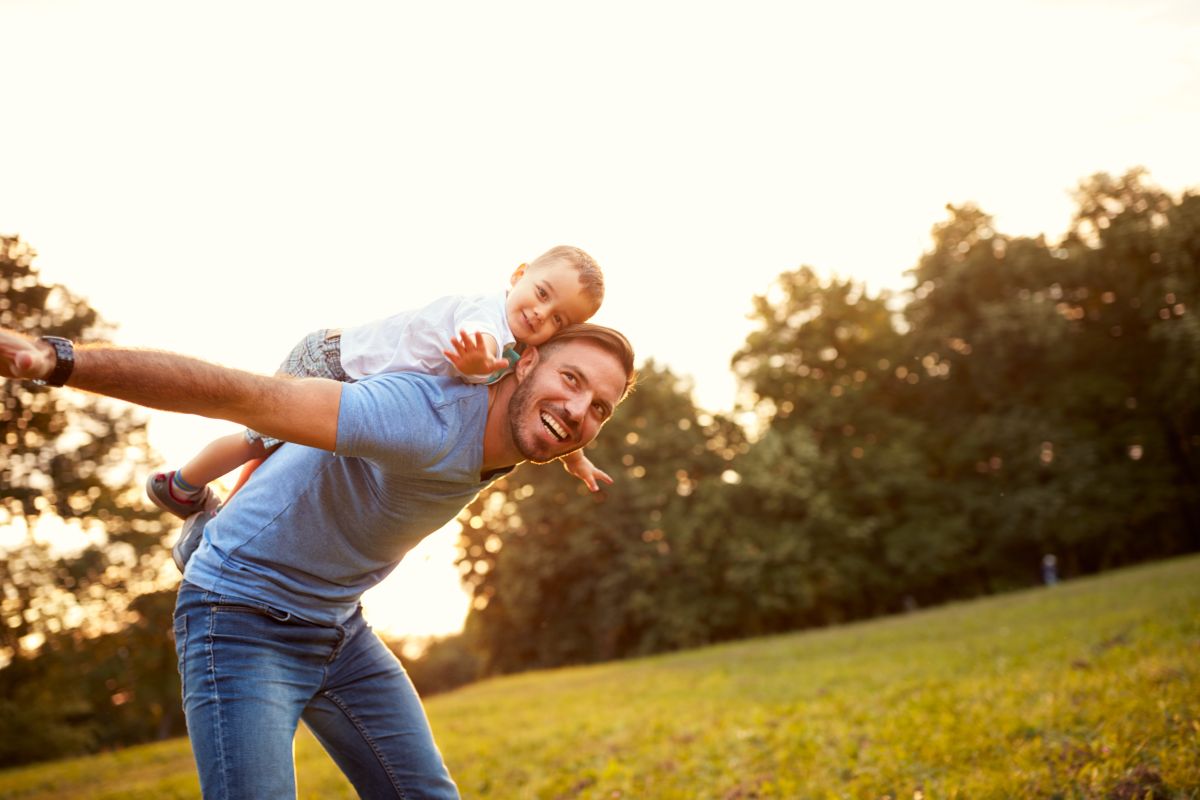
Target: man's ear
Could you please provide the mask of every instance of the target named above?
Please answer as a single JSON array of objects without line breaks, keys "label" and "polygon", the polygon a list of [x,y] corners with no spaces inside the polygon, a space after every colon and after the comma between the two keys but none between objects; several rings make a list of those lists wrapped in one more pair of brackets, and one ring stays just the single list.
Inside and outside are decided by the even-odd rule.
[{"label": "man's ear", "polygon": [[510,278],[510,285],[515,286],[523,276],[527,268],[527,264],[522,263],[515,269]]},{"label": "man's ear", "polygon": [[514,368],[514,373],[519,383],[523,381],[528,372],[536,366],[540,359],[540,354],[536,346],[526,345],[526,346],[520,358]]}]

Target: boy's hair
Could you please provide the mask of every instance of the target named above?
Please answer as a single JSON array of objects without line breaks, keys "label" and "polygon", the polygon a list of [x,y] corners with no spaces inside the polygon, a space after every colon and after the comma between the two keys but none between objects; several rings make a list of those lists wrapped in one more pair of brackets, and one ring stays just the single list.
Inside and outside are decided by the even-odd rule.
[{"label": "boy's hair", "polygon": [[578,274],[583,294],[593,305],[595,310],[601,306],[604,298],[604,283],[602,271],[594,259],[579,247],[561,245],[552,248],[529,263],[528,269],[532,271],[548,266],[556,262],[561,262],[575,269]]},{"label": "boy's hair", "polygon": [[637,378],[637,373],[634,362],[635,358],[632,346],[626,337],[614,329],[590,323],[580,323],[565,327],[553,337],[538,348],[542,353],[552,352],[572,340],[582,339],[591,342],[612,355],[619,361],[626,375],[625,387],[618,402],[624,400],[634,388]]}]

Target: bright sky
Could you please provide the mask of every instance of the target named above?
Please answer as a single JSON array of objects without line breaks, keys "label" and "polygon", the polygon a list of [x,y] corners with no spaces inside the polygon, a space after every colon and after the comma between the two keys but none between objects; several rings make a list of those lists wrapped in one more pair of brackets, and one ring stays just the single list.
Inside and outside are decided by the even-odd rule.
[{"label": "bright sky", "polygon": [[[39,250],[42,275],[82,294],[119,328],[117,342],[176,350],[249,369],[271,371],[298,338],[312,328],[359,323],[449,293],[498,287],[515,266],[557,243],[579,244],[605,268],[609,299],[595,320],[625,330],[640,353],[695,378],[699,404],[717,411],[735,402],[728,362],[748,331],[749,300],[781,272],[804,264],[883,287],[901,287],[947,202],[977,201],[1010,234],[1062,233],[1071,213],[1070,191],[1084,175],[1144,164],[1160,184],[1177,191],[1200,182],[1200,7],[1186,0],[851,3],[572,2],[227,2],[0,0],[0,82],[7,117],[0,129],[0,231],[20,234]],[[379,628],[423,634],[457,628],[466,609],[450,562],[454,531],[436,535],[369,598],[368,611]],[[218,423],[156,414],[151,439],[168,465],[183,461],[207,439],[234,428]]]}]

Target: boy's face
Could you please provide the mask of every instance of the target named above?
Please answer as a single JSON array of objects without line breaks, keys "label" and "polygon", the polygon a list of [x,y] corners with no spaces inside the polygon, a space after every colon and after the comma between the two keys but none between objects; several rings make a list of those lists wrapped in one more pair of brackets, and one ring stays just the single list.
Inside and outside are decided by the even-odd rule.
[{"label": "boy's face", "polygon": [[522,264],[511,276],[511,288],[506,301],[506,312],[509,325],[517,341],[536,346],[545,342],[565,326],[586,321],[596,311],[591,301],[584,295],[577,271],[568,264],[557,261],[531,270]]}]

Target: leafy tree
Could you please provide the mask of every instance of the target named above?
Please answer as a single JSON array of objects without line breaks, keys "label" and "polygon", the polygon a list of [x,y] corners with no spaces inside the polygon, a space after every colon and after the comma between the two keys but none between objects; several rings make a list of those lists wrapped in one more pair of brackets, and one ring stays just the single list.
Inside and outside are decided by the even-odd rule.
[{"label": "leafy tree", "polygon": [[921,401],[912,409],[928,430],[938,474],[947,478],[947,491],[977,537],[967,569],[987,573],[990,588],[1026,580],[1042,552],[1057,552],[1070,572],[1088,571],[1197,546],[1195,469],[1196,393],[1187,394],[1198,349],[1194,320],[1185,312],[1195,297],[1194,199],[1185,196],[1179,203],[1147,183],[1143,171],[1133,171],[1118,180],[1101,174],[1083,182],[1077,195],[1080,210],[1063,244],[1051,247],[1044,239],[1010,238],[995,232],[988,217],[972,207],[952,208],[950,220],[934,229],[935,246],[913,271],[917,284],[906,314],[920,359],[940,373],[920,387]]},{"label": "leafy tree", "polygon": [[855,280],[820,280],[808,267],[784,273],[753,305],[758,326],[732,361],[763,431],[752,444],[731,421],[698,413],[677,376],[650,364],[646,382],[593,446],[597,463],[624,465],[619,485],[592,497],[556,469],[519,470],[467,510],[460,566],[476,597],[468,632],[491,672],[615,657],[846,619],[1033,583],[1043,554],[1055,552],[1068,576],[1200,547],[1200,322],[1200,197],[1171,198],[1136,170],[1116,179],[1100,174],[1080,183],[1077,217],[1062,241],[1006,236],[978,207],[952,207],[911,275],[913,287],[902,297],[870,293]]},{"label": "leafy tree", "polygon": [[[794,611],[809,622],[860,616],[901,607],[909,595],[931,601],[942,593],[940,576],[962,557],[963,537],[942,496],[929,481],[931,465],[924,446],[925,428],[910,417],[921,381],[930,373],[911,353],[910,337],[897,326],[890,294],[871,295],[861,283],[848,280],[821,280],[806,267],[780,275],[768,294],[754,298],[757,327],[733,359],[733,368],[759,409],[765,409],[770,428],[739,467],[744,479],[741,493],[749,498],[740,517],[753,530],[791,529],[790,537],[807,540],[809,568],[798,580],[809,588]],[[785,461],[812,477],[780,484],[775,475],[788,472]]]},{"label": "leafy tree", "polygon": [[642,368],[638,387],[588,450],[590,458],[615,476],[616,484],[595,495],[554,465],[521,467],[464,510],[461,567],[475,602],[466,626],[484,658],[484,671],[495,672],[604,659],[696,644],[709,640],[708,597],[692,587],[696,573],[709,568],[672,522],[688,515],[696,486],[721,475],[745,445],[741,430],[728,420],[700,414],[691,401],[689,384],[651,361]]},{"label": "leafy tree", "polygon": [[106,748],[180,735],[185,732],[173,640],[163,632],[164,619],[169,625],[175,601],[174,589],[140,595],[131,602],[129,612],[132,621],[119,631],[88,638],[66,631],[51,636],[36,657],[19,659],[2,671],[4,691],[0,706],[0,766],[87,753]]},{"label": "leafy tree", "polygon": [[[973,206],[949,207],[950,218],[933,229],[934,246],[912,272],[916,285],[905,311],[914,352],[926,370],[910,415],[924,429],[933,478],[941,482],[949,505],[967,543],[958,568],[990,591],[1034,573],[1043,552],[1063,550],[1054,541],[1054,526],[1047,512],[1060,496],[1046,485],[1056,471],[1067,469],[1062,446],[1070,416],[1066,407],[1075,395],[1056,378],[1069,369],[1073,345],[1066,320],[1046,300],[1058,263],[1043,239],[1014,239],[995,232],[991,218]],[[1058,442],[1058,466],[1052,465],[1054,442]]]},{"label": "leafy tree", "polygon": [[1091,398],[1093,407],[1108,412],[1099,421],[1105,433],[1106,455],[1127,468],[1123,472],[1144,488],[1155,489],[1152,496],[1133,499],[1124,515],[1141,529],[1139,540],[1113,554],[1118,559],[1200,548],[1200,389],[1200,323],[1195,315],[1200,298],[1200,196],[1185,193],[1177,200],[1150,183],[1144,170],[1135,169],[1116,179],[1103,173],[1082,182],[1075,196],[1080,209],[1063,247],[1074,269],[1069,276],[1070,303],[1063,313],[1072,316],[1088,364],[1104,363],[1109,381]]},{"label": "leafy tree", "polygon": [[[1042,554],[1055,551],[1070,574],[1200,547],[1197,531],[1198,328],[1195,320],[1200,200],[1187,194],[1176,202],[1135,170],[1117,180],[1100,174],[1080,184],[1078,216],[1062,244],[1002,235],[987,215],[972,206],[950,207],[949,220],[933,228],[934,245],[912,272],[915,283],[899,324],[892,323],[888,296],[872,298],[854,281],[819,281],[807,267],[781,275],[770,293],[754,300],[759,326],[733,360],[734,367],[771,429],[741,463],[747,542],[760,530],[789,526],[813,567],[829,544],[822,581],[797,565],[791,581],[819,588],[818,616],[856,615],[1033,582]],[[793,479],[791,495],[772,480],[784,457],[819,477],[815,484]],[[842,532],[809,523],[813,507],[822,508]]]},{"label": "leafy tree", "polygon": [[[169,531],[163,514],[141,502],[135,474],[147,461],[145,423],[126,407],[79,393],[43,388],[27,382],[0,381],[0,488],[0,526],[14,539],[6,544],[0,568],[0,666],[0,738],[20,744],[19,753],[8,752],[3,758],[47,757],[111,741],[80,726],[81,718],[102,713],[108,721],[93,730],[111,732],[111,721],[122,714],[141,718],[121,736],[143,724],[171,717],[159,696],[148,706],[135,701],[120,712],[108,699],[118,692],[108,691],[102,706],[80,694],[98,660],[109,659],[96,636],[105,632],[150,630],[152,640],[169,642],[171,608],[139,597],[176,583],[161,541]],[[32,334],[51,334],[85,342],[102,338],[112,331],[87,302],[61,286],[42,284],[33,263],[35,252],[17,237],[0,237],[0,325]],[[128,684],[136,673],[142,688],[127,690],[129,699],[150,694],[145,687],[161,679],[170,684],[174,671],[173,658],[145,672],[124,672],[118,682]],[[140,665],[140,654],[159,650],[145,647],[117,661]],[[165,728],[177,732],[179,724],[168,721]],[[36,727],[40,739],[27,733]]]}]

